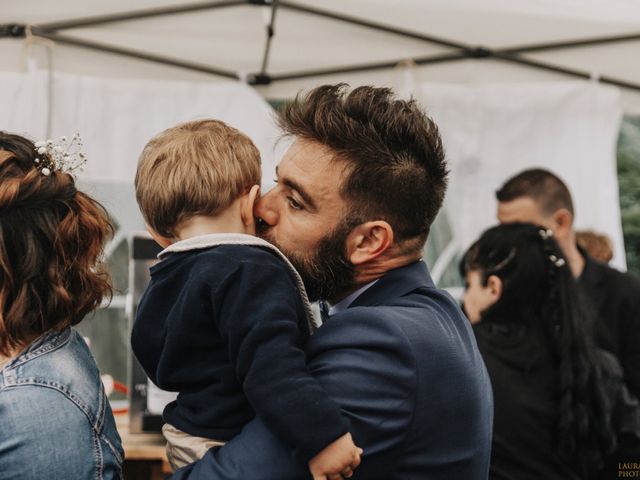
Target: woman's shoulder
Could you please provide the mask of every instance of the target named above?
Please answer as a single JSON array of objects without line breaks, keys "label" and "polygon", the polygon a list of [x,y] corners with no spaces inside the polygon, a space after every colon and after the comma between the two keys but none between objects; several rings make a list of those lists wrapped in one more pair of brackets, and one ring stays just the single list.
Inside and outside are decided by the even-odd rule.
[{"label": "woman's shoulder", "polygon": [[[17,472],[25,458],[34,457],[27,452],[37,447],[41,451],[57,452],[56,458],[69,458],[69,468],[88,468],[87,474],[71,475],[66,478],[118,478],[123,457],[121,443],[99,373],[98,369],[85,341],[75,329],[67,328],[61,331],[50,331],[35,341],[23,352],[0,371],[0,471],[4,462]],[[48,468],[68,468],[58,462],[54,466],[44,459],[40,462]],[[102,476],[95,477],[96,468],[103,472]],[[32,478],[16,474],[15,478]],[[92,455],[95,462],[87,461]],[[60,473],[56,478],[66,477]]]},{"label": "woman's shoulder", "polygon": [[[30,398],[37,395],[51,396],[51,392],[57,392],[59,396],[53,395],[61,402],[69,401],[82,410],[85,415],[95,419],[103,407],[103,390],[98,369],[85,341],[75,329],[69,328],[59,332],[48,332],[36,341],[2,370],[2,389],[19,389]],[[18,391],[14,395],[21,395]],[[46,392],[40,390],[46,388]]]}]

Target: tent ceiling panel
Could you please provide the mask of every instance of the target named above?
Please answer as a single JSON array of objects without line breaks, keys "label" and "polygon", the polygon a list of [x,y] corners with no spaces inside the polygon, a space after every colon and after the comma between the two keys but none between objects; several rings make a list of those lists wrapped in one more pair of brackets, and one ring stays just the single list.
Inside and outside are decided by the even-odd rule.
[{"label": "tent ceiling panel", "polygon": [[[504,49],[526,45],[640,33],[640,3],[636,0],[528,0],[522,3],[506,0],[337,0],[279,0],[267,71],[277,77],[291,73],[383,63],[391,66],[401,59],[451,55],[451,48],[367,28],[337,19],[330,19],[300,11],[314,9],[387,26],[469,47],[483,46],[492,49]],[[272,8],[244,5],[168,16],[124,21],[85,28],[62,30],[62,34],[196,63],[240,73],[255,73],[260,70],[266,42],[266,22]],[[184,2],[173,0],[59,0],[52,2],[21,0],[2,10],[5,20],[36,25],[49,22],[149,9],[190,5],[215,5],[215,1],[196,0]],[[526,58],[639,84],[638,41],[527,53]],[[58,44],[53,55],[55,69],[72,72],[122,76],[203,79],[216,82],[218,77],[208,76]],[[484,81],[562,79],[558,74],[486,59],[429,65],[418,70],[420,78],[451,82]],[[304,85],[339,80],[357,83],[388,82],[396,75],[392,70],[380,71],[371,69],[363,73],[344,73],[258,87],[268,95],[288,89],[288,96]],[[9,70],[22,68],[19,42],[4,38],[0,43],[0,55],[17,61],[4,67]],[[106,65],[93,65],[100,58]]]},{"label": "tent ceiling panel", "polygon": [[530,54],[526,55],[533,59],[577,69],[592,73],[596,76],[608,76],[631,82],[640,83],[640,61],[631,59],[640,59],[640,40],[636,41],[619,43],[614,48],[610,45],[598,45],[587,48],[565,49]]},{"label": "tent ceiling panel", "polygon": [[[266,39],[264,16],[260,8],[242,6],[220,10],[179,15],[182,21],[177,25],[175,17],[162,17],[116,23],[88,28],[75,28],[62,32],[66,35],[74,37],[200,63],[208,63],[222,68],[244,72],[255,72],[260,70]],[[276,34],[273,41],[268,70],[274,73],[291,70],[347,66],[362,63],[396,60],[403,57],[434,55],[452,51],[452,49],[429,44],[422,41],[403,38],[386,33],[295,12],[282,11],[277,13]]]}]

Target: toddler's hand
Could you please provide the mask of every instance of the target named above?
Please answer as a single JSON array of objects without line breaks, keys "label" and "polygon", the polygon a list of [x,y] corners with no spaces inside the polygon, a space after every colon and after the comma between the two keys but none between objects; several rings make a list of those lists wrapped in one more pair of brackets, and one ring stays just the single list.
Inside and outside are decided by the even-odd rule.
[{"label": "toddler's hand", "polygon": [[309,461],[309,468],[314,480],[338,480],[351,477],[361,461],[361,455],[363,451],[354,444],[350,433],[346,433],[325,448]]}]

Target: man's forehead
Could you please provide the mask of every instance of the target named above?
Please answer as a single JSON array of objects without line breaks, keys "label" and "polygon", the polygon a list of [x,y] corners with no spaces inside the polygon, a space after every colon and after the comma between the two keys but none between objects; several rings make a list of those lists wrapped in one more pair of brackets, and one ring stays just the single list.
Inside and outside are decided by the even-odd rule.
[{"label": "man's forehead", "polygon": [[539,204],[533,198],[524,196],[508,201],[498,202],[498,208],[497,215],[500,223],[527,222],[542,224],[546,218],[541,209]]},{"label": "man's forehead", "polygon": [[333,159],[335,154],[330,148],[317,142],[304,139],[296,139],[290,146],[285,153],[280,163],[293,161],[302,166],[312,167],[318,163],[331,162]]},{"label": "man's forehead", "polygon": [[327,147],[316,142],[298,139],[289,148],[276,168],[277,175],[296,177],[297,182],[319,186],[325,183],[339,189],[348,172],[348,165],[339,159],[333,151]]},{"label": "man's forehead", "polygon": [[304,140],[296,140],[287,151],[276,169],[279,181],[291,186],[295,186],[298,191],[302,190],[318,205],[325,205],[341,201],[340,189],[347,174],[346,163],[336,159],[335,153],[328,148],[318,143]]}]

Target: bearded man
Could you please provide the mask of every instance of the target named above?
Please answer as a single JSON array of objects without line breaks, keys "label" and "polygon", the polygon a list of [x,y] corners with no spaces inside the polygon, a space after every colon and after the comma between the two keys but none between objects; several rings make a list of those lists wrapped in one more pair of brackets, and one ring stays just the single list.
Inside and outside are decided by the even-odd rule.
[{"label": "bearded man", "polygon": [[[350,91],[344,84],[316,88],[284,108],[278,119],[283,130],[295,140],[277,167],[277,184],[254,207],[261,235],[281,249],[299,270],[310,298],[330,303],[329,316],[307,344],[308,366],[348,419],[355,443],[364,449],[361,463],[352,478],[394,480],[453,479],[478,480],[488,478],[493,408],[490,383],[470,327],[455,301],[447,293],[436,288],[421,257],[430,226],[442,204],[448,175],[438,128],[413,101],[399,100],[386,88],[360,87]],[[173,478],[275,480],[308,478],[307,468],[256,419],[223,448],[211,449],[200,461],[177,471]]]}]

